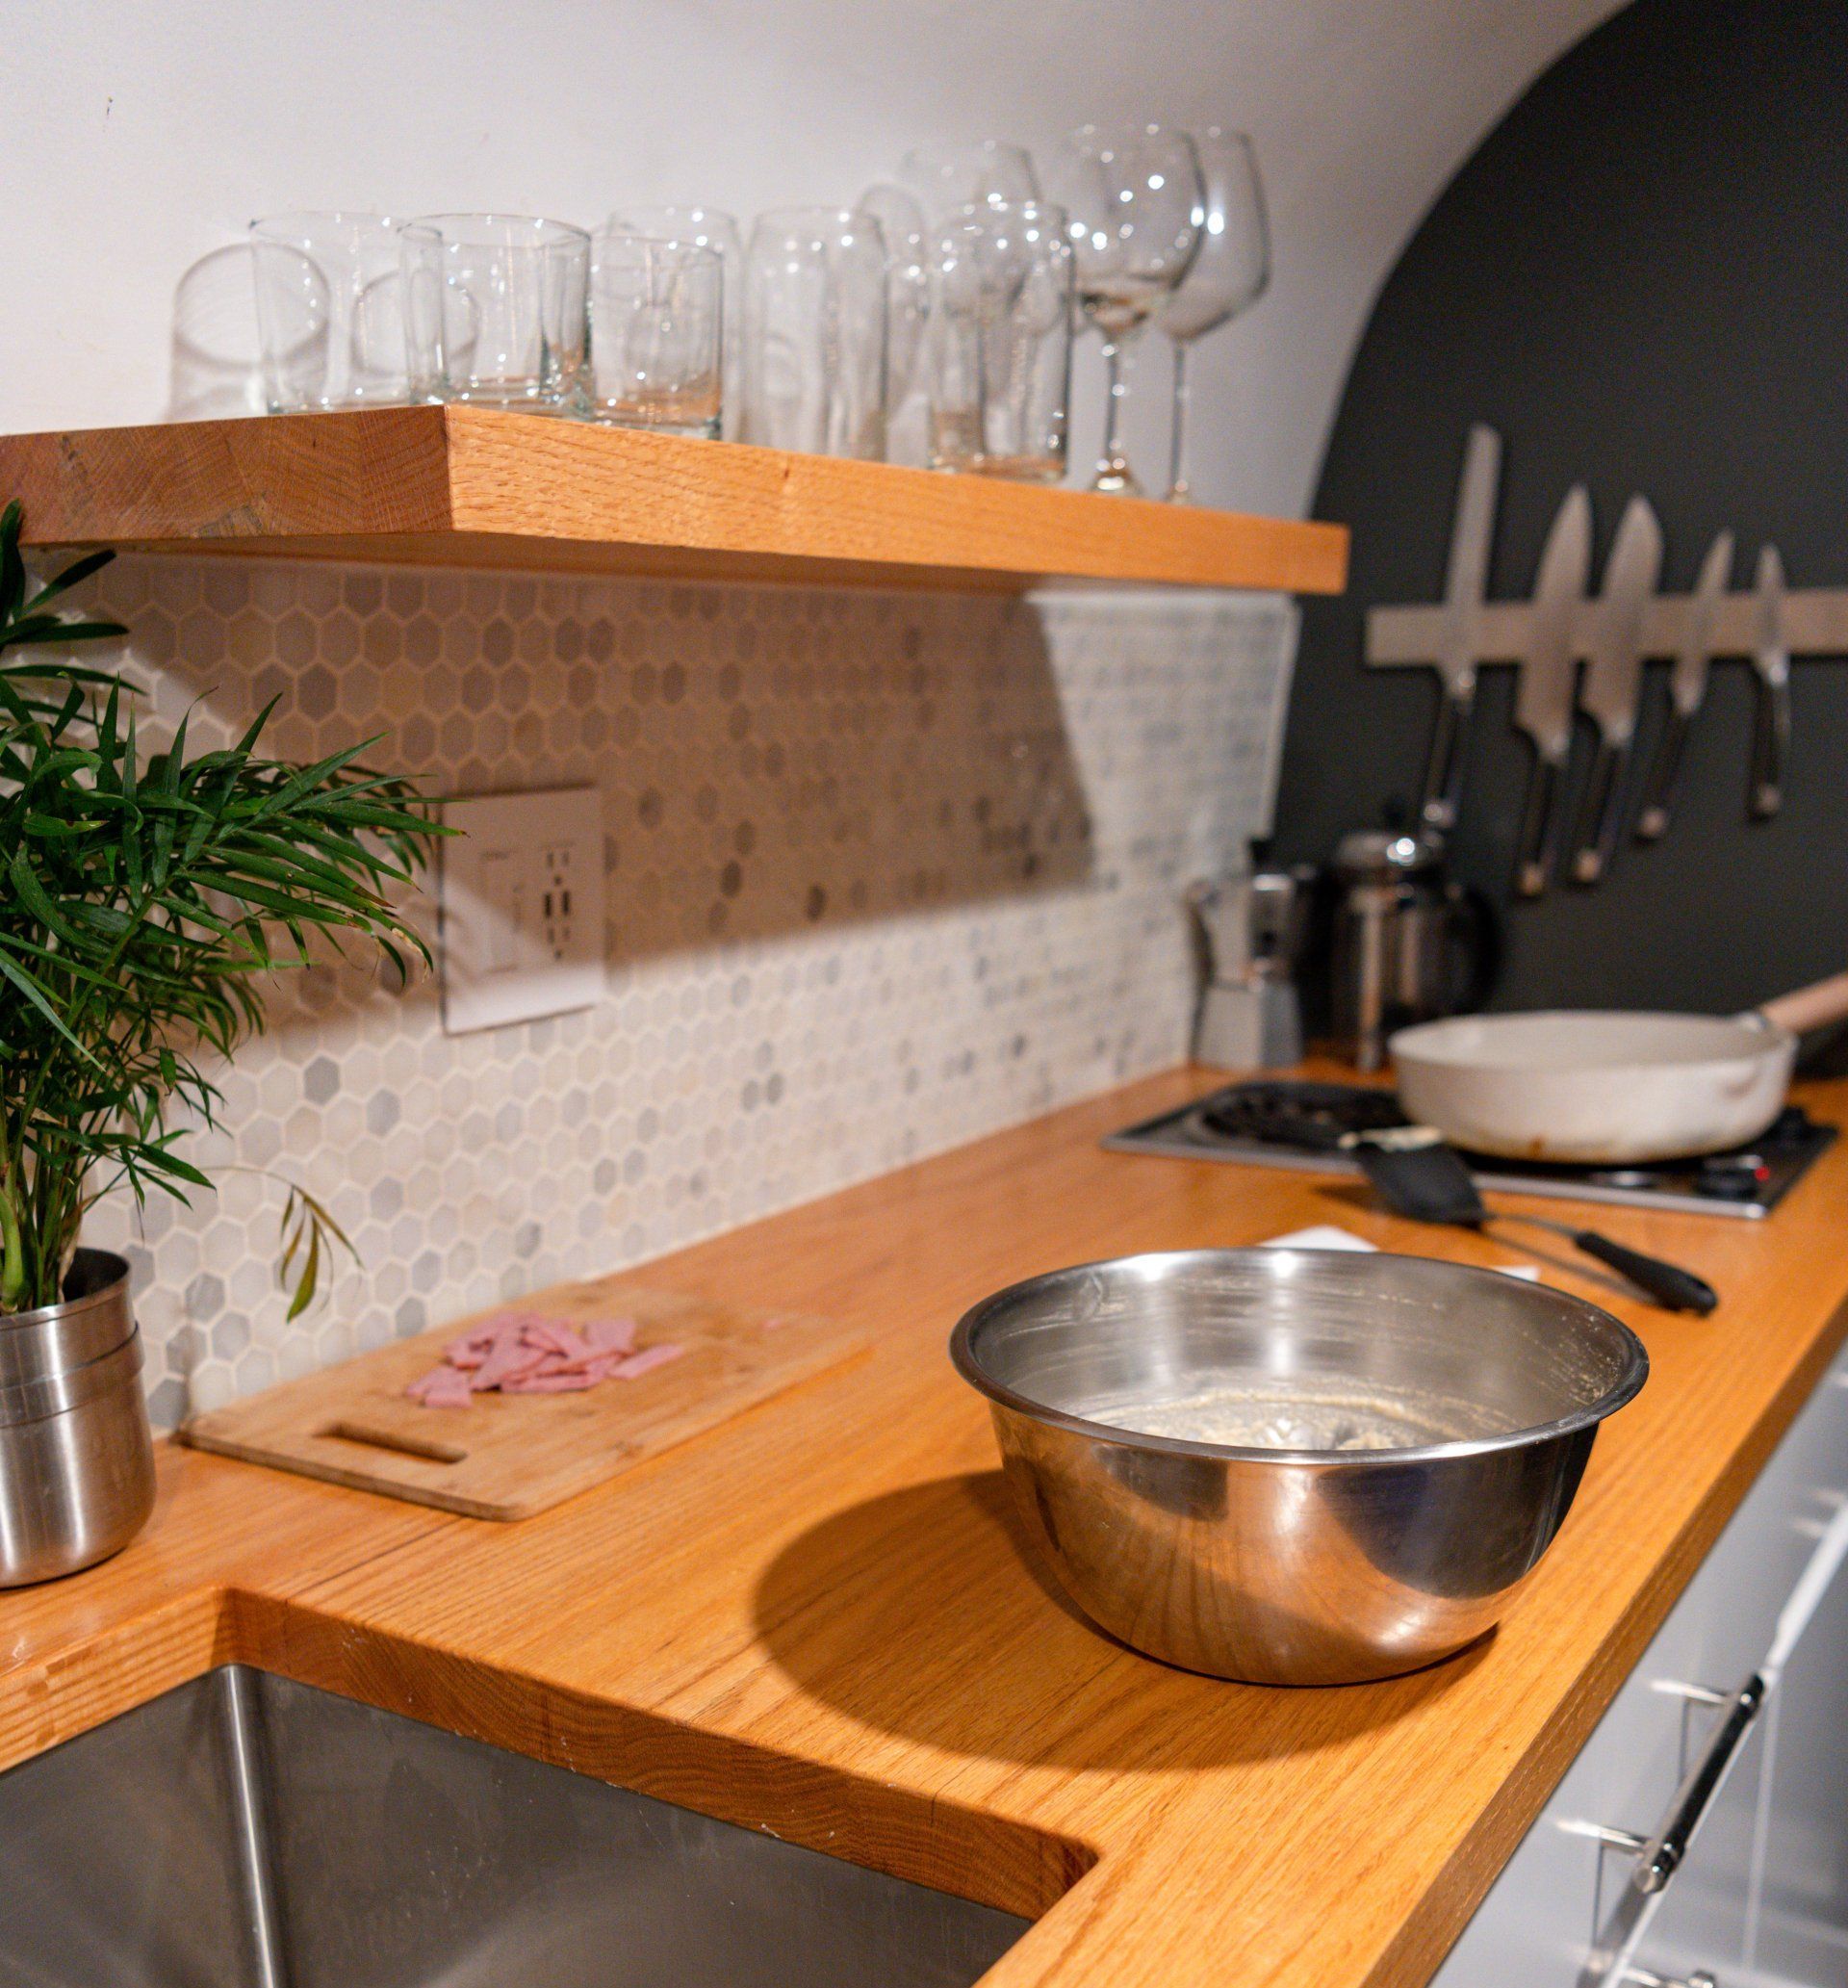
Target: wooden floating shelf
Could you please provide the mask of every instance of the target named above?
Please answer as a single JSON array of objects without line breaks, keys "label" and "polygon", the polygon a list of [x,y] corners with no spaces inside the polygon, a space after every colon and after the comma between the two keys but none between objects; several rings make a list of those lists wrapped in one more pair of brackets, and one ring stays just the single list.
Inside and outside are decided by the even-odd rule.
[{"label": "wooden floating shelf", "polygon": [[626,573],[706,579],[1017,589],[1047,581],[1338,593],[1346,581],[1346,529],[619,429],[460,406],[423,406],[0,437],[0,496],[22,500],[28,546],[113,546],[125,550]]}]

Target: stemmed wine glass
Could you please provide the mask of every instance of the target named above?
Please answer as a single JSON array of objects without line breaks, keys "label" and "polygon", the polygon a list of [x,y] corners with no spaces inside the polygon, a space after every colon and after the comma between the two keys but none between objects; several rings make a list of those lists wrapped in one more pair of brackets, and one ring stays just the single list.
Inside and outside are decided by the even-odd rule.
[{"label": "stemmed wine glass", "polygon": [[1087,125],[1069,135],[1060,154],[1055,184],[1069,214],[1079,304],[1102,335],[1108,378],[1105,436],[1092,490],[1139,495],[1142,492],[1117,440],[1125,354],[1160,305],[1185,275],[1200,240],[1203,194],[1198,158],[1191,136],[1151,123],[1107,126]]},{"label": "stemmed wine glass", "polygon": [[970,205],[1034,203],[1040,199],[1040,185],[1030,154],[1022,146],[991,139],[969,144],[948,144],[918,147],[907,153],[899,168],[900,183],[921,206],[927,221],[934,224]]},{"label": "stemmed wine glass", "polygon": [[1200,166],[1203,194],[1198,218],[1201,230],[1197,251],[1179,287],[1164,300],[1154,322],[1173,344],[1174,364],[1168,502],[1192,502],[1186,472],[1185,440],[1189,402],[1185,364],[1192,342],[1242,314],[1265,292],[1270,276],[1270,236],[1261,181],[1252,142],[1243,133],[1211,127],[1194,136]]}]

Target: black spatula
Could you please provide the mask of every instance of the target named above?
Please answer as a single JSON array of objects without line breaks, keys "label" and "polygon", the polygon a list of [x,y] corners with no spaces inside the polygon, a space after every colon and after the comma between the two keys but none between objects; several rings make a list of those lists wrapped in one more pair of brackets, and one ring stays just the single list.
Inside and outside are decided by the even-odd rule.
[{"label": "black spatula", "polygon": [[1665,1309],[1708,1314],[1719,1301],[1712,1287],[1691,1272],[1628,1248],[1598,1232],[1531,1215],[1490,1212],[1463,1158],[1433,1128],[1413,1125],[1349,1133],[1340,1142],[1361,1167],[1380,1198],[1393,1212],[1414,1220],[1483,1229],[1499,1224],[1519,1223],[1563,1237],[1588,1255],[1614,1269]]}]

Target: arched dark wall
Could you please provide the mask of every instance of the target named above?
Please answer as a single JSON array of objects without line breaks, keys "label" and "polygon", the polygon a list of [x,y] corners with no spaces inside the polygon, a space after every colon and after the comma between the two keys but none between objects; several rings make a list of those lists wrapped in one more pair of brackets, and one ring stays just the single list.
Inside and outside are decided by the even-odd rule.
[{"label": "arched dark wall", "polygon": [[[1740,541],[1733,586],[1746,587],[1761,541],[1780,546],[1790,585],[1848,585],[1848,0],[1639,0],[1571,51],[1530,90],[1445,191],[1390,276],[1363,338],[1331,435],[1315,511],[1353,527],[1352,585],[1341,601],[1307,603],[1277,809],[1279,855],[1322,859],[1341,831],[1412,807],[1437,701],[1431,673],[1362,668],[1362,619],[1369,605],[1440,599],[1463,438],[1473,419],[1493,423],[1506,441],[1490,597],[1527,598],[1552,514],[1572,481],[1588,482],[1597,518],[1594,586],[1624,500],[1640,490],[1656,506],[1667,539],[1663,589],[1685,590],[1715,529],[1730,524]],[[1484,671],[1454,851],[1459,873],[1503,904],[1508,950],[1496,1005],[1671,1005],[1725,1010],[1848,966],[1848,661],[1798,659],[1793,669],[1793,752],[1784,813],[1766,824],[1744,819],[1753,678],[1744,659],[1715,664],[1666,839],[1653,848],[1626,842],[1613,874],[1592,891],[1561,884],[1536,904],[1506,901],[1530,748],[1509,723],[1513,671]],[[1653,665],[1640,745],[1654,740],[1662,665]],[[1573,794],[1590,743],[1581,720]]]}]

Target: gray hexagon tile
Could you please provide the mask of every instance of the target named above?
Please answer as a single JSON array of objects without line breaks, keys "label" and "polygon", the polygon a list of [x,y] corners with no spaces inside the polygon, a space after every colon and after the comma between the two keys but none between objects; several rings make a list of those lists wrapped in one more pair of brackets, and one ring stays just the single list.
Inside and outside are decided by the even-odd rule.
[{"label": "gray hexagon tile", "polygon": [[[91,1216],[91,1240],[132,1248],[153,1409],[160,1424],[544,1283],[631,1263],[1178,1059],[1192,995],[1180,891],[1267,824],[1296,613],[1274,597],[1054,595],[1032,600],[122,558],[97,583],[98,604],[127,622],[152,736],[192,709],[193,737],[230,740],[274,696],[271,750],[303,759],[375,736],[368,756],[449,793],[594,783],[603,794],[608,896],[606,996],[595,1009],[488,1034],[444,1037],[434,988],[326,964],[278,983],[269,1028],[224,1075],[223,1128],[198,1150],[236,1169],[192,1208],[106,1202]],[[324,1299],[291,1325],[272,1267],[285,1191],[271,1172],[321,1197],[361,1259],[335,1265]]]}]

